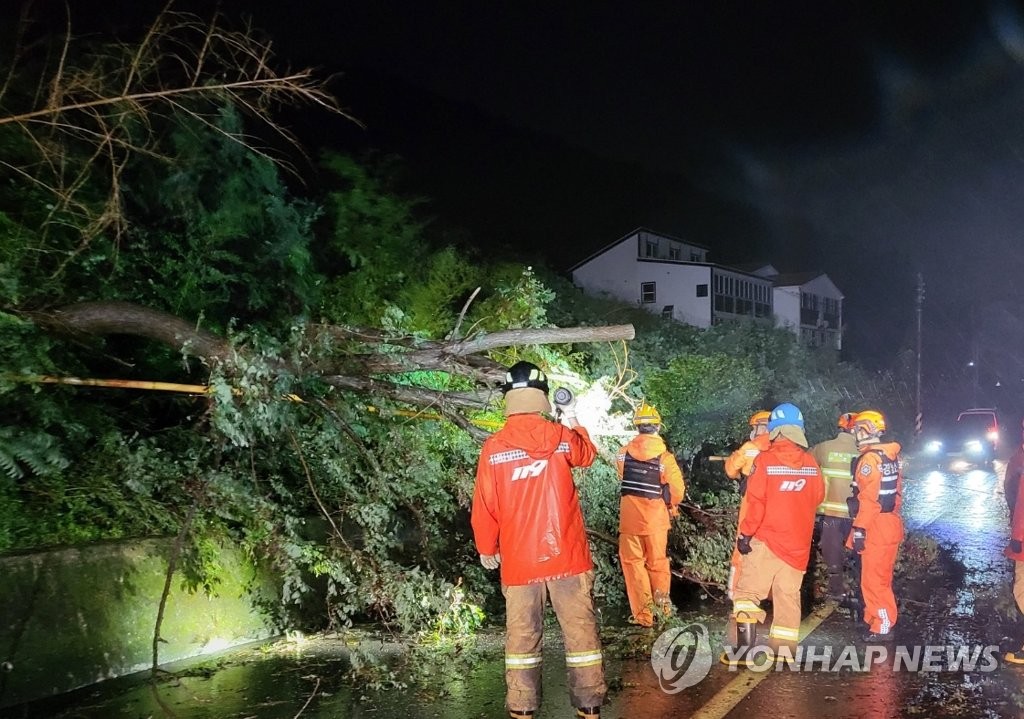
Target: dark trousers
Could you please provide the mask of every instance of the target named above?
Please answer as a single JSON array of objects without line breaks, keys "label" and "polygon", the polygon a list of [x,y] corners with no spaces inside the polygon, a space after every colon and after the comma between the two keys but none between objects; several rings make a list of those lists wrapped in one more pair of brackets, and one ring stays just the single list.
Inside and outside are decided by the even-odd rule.
[{"label": "dark trousers", "polygon": [[846,593],[846,581],[844,567],[848,552],[844,546],[852,527],[852,520],[848,517],[836,517],[824,515],[820,517],[820,537],[819,544],[822,558],[828,569],[828,591],[831,596],[838,597]]}]

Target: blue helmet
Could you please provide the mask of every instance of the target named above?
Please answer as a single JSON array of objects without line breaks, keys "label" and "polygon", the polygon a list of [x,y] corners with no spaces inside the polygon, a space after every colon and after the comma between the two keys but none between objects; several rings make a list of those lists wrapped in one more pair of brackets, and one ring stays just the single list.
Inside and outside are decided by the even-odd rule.
[{"label": "blue helmet", "polygon": [[770,432],[779,427],[786,425],[793,425],[803,429],[804,427],[804,419],[800,410],[794,405],[790,403],[784,403],[777,406],[771,411],[767,426],[768,431]]}]

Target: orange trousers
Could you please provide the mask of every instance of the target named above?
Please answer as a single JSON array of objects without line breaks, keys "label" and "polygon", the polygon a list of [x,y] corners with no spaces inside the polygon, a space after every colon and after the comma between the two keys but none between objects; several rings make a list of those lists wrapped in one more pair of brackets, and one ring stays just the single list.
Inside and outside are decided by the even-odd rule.
[{"label": "orange trousers", "polygon": [[645,626],[653,626],[653,610],[658,607],[667,614],[670,607],[669,595],[671,583],[671,576],[667,548],[668,530],[645,535],[619,534],[619,554],[632,616],[638,624]]},{"label": "orange trousers", "polygon": [[[738,584],[740,571],[742,564],[742,556],[737,548],[734,544],[731,560],[730,570],[727,582],[727,598],[731,600],[734,596],[735,589]],[[738,535],[738,528],[744,518],[747,506],[745,501],[745,497],[741,497],[738,510],[737,533]]]},{"label": "orange trousers", "polygon": [[864,601],[864,620],[870,627],[872,633],[887,634],[896,623],[898,618],[896,601],[892,587],[893,571],[899,547],[903,537],[902,522],[896,514],[882,515],[893,519],[885,519],[885,531],[878,531],[878,527],[869,530],[865,539],[865,548],[861,556],[861,589]]}]

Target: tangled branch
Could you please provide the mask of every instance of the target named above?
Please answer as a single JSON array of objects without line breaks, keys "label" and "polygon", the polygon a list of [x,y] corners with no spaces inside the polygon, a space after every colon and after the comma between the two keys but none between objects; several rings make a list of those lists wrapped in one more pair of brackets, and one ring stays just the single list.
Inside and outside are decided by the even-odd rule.
[{"label": "tangled branch", "polygon": [[[332,339],[330,356],[306,367],[281,365],[280,370],[315,377],[334,388],[380,397],[435,411],[480,439],[485,433],[472,426],[463,412],[485,409],[498,397],[493,385],[504,377],[504,369],[484,354],[491,350],[515,346],[627,340],[634,338],[633,325],[593,327],[518,329],[478,334],[462,340],[434,341],[392,336],[378,329],[317,325],[311,329],[309,339],[315,342],[324,337]],[[47,312],[24,313],[25,317],[46,330],[83,340],[91,336],[128,335],[148,338],[210,363],[233,363],[239,351],[228,340],[168,313],[124,301],[78,303]],[[441,391],[401,383],[398,378],[404,373],[438,370],[471,380],[477,389],[462,391]]]},{"label": "tangled branch", "polygon": [[[217,12],[208,21],[189,13],[173,11],[169,2],[139,42],[80,47],[72,38],[70,9],[58,52],[50,54],[47,45],[25,42],[33,21],[28,3],[23,10],[7,74],[0,86],[0,106],[9,109],[0,118],[0,129],[15,129],[27,147],[21,157],[1,157],[0,166],[53,198],[42,232],[57,223],[81,227],[81,243],[64,257],[53,273],[57,275],[100,234],[109,231],[117,242],[125,230],[122,177],[129,159],[138,153],[163,159],[158,132],[163,120],[182,113],[256,152],[267,155],[249,135],[224,129],[216,119],[226,105],[239,109],[293,146],[299,146],[287,129],[273,119],[272,110],[280,105],[312,105],[354,121],[310,69],[280,72],[275,69],[271,44],[260,39],[251,26],[232,31]],[[27,91],[16,81],[22,74],[38,74],[35,87]]]}]

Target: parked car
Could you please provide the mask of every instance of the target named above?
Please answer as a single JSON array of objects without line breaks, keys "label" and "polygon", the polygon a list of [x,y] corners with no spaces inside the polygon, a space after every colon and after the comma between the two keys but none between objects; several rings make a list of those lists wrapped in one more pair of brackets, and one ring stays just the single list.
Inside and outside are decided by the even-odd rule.
[{"label": "parked car", "polygon": [[964,410],[958,414],[956,421],[943,428],[927,432],[922,448],[924,457],[944,469],[959,471],[982,467],[990,469],[999,449],[1000,437],[1000,428],[997,410],[990,408],[973,408]]}]

